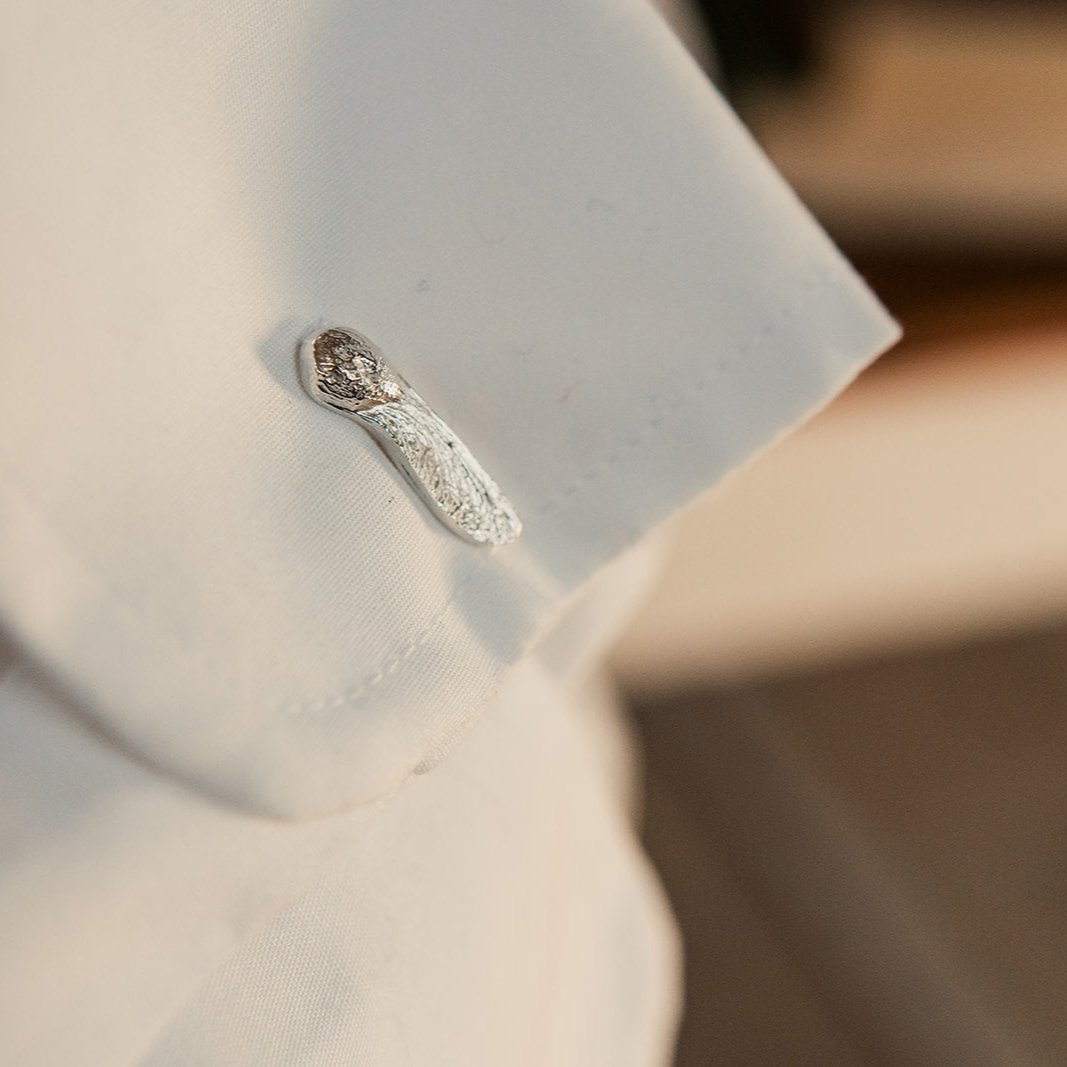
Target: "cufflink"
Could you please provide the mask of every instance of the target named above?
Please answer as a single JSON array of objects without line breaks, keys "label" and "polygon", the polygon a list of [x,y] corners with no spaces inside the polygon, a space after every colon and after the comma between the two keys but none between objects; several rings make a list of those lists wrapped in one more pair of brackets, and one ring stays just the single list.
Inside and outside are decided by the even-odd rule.
[{"label": "cufflink", "polygon": [[308,337],[301,345],[299,363],[302,385],[314,401],[356,422],[366,429],[437,519],[463,539],[479,544],[502,545],[517,539],[523,526],[510,502],[452,430],[397,373],[387,366],[378,347],[363,335],[345,328],[331,327]]}]

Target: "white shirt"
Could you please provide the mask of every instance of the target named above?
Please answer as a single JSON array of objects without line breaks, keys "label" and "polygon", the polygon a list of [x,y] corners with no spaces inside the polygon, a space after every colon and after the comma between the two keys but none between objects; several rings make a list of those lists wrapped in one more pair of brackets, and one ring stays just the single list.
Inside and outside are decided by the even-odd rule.
[{"label": "white shirt", "polygon": [[[674,511],[826,400],[893,338],[895,329],[778,178],[654,13],[638,2],[278,4],[82,5],[60,1],[5,10],[0,67],[15,100],[2,185],[0,431],[0,618],[20,652],[2,687],[1,1005],[4,1057],[20,1063],[651,1063],[667,1055],[673,1009],[669,925],[576,700],[604,628],[578,600],[595,574]],[[521,541],[492,552],[462,542],[432,520],[365,433],[307,400],[293,369],[297,342],[324,320],[364,331],[461,436],[514,502],[526,526]],[[570,663],[543,642],[569,618]]]}]

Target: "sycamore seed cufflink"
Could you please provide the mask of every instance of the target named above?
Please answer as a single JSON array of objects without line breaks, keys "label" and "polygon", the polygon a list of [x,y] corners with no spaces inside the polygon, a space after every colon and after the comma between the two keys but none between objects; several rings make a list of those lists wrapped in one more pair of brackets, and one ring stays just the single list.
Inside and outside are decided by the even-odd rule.
[{"label": "sycamore seed cufflink", "polygon": [[450,529],[465,539],[480,544],[500,545],[515,540],[523,527],[511,504],[455,434],[399,375],[386,365],[377,347],[367,337],[346,328],[332,327],[310,336],[300,347],[300,369],[303,385],[313,400],[363,425],[432,511]]}]

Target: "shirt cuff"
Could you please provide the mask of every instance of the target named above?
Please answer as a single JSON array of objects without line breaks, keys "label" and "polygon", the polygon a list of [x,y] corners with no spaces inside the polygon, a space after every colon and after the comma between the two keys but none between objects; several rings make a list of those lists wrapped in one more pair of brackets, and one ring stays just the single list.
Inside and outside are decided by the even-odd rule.
[{"label": "shirt cuff", "polygon": [[[895,327],[778,177],[657,16],[637,0],[380,5],[292,4],[263,21],[205,1],[156,12],[122,10],[122,33],[106,32],[99,5],[21,5],[4,13],[3,61],[32,104],[12,118],[10,167],[0,192],[5,238],[0,266],[14,300],[1,325],[10,353],[0,371],[0,617],[25,648],[113,736],[163,770],[238,804],[284,817],[309,817],[377,799],[435,759],[469,724],[566,599],[602,565],[828,400],[897,335]],[[469,446],[514,503],[526,527],[520,541],[493,551],[462,542],[432,520],[367,434],[309,401],[297,384],[297,344],[322,320],[363,331]]]}]

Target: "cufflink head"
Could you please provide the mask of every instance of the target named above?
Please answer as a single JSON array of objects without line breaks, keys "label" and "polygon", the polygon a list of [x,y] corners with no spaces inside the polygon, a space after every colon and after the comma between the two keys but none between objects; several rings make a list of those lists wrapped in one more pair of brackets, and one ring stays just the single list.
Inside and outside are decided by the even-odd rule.
[{"label": "cufflink head", "polygon": [[387,369],[376,347],[365,337],[352,331],[332,328],[315,335],[310,348],[310,366],[305,367],[305,376],[309,387],[331,405],[354,411],[397,400],[402,394],[401,385]]}]

